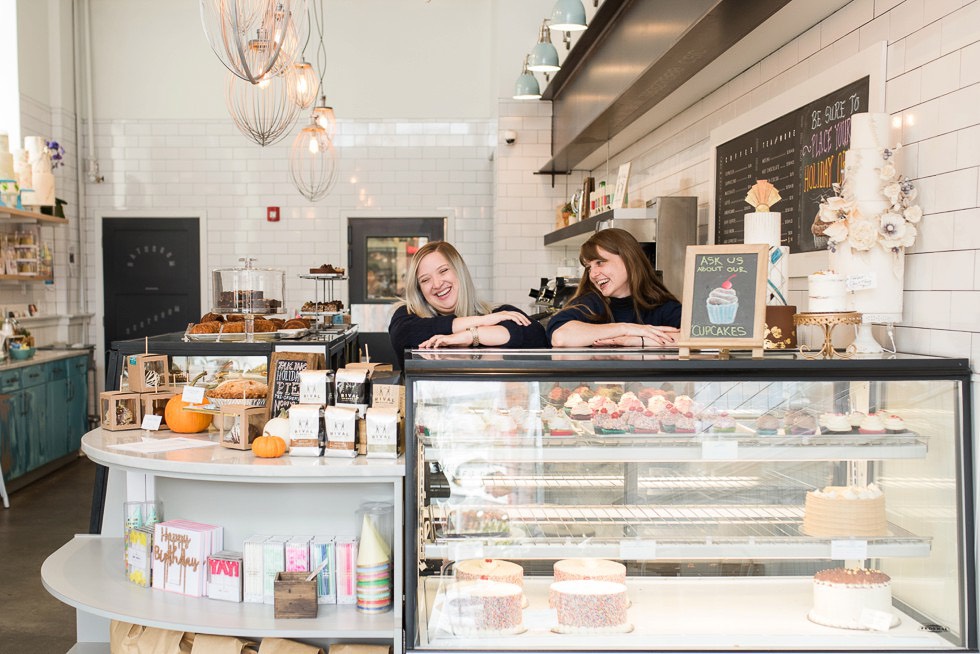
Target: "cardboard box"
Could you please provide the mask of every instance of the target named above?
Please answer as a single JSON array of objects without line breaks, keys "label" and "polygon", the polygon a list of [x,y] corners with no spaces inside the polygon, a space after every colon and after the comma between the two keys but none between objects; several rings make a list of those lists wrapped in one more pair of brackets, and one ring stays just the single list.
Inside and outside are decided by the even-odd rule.
[{"label": "cardboard box", "polygon": [[160,430],[168,430],[169,428],[166,423],[165,410],[167,404],[171,398],[178,394],[173,391],[159,391],[161,392],[140,393],[141,403],[141,423],[143,417],[150,415],[157,415],[161,416]]},{"label": "cardboard box", "polygon": [[305,581],[309,573],[303,572],[278,572],[274,581],[274,618],[278,619],[289,618],[316,618],[318,607],[315,580]]},{"label": "cardboard box", "polygon": [[368,370],[368,377],[370,378],[375,374],[381,372],[389,372],[393,371],[393,367],[390,363],[372,362],[356,362],[354,363],[348,363],[344,368],[351,369],[364,369]]},{"label": "cardboard box", "polygon": [[266,408],[246,405],[224,405],[220,410],[220,414],[215,421],[219,426],[220,434],[219,443],[224,447],[242,450],[249,450],[254,440],[261,435],[266,422]]},{"label": "cardboard box", "polygon": [[170,383],[170,379],[168,359],[167,355],[145,354],[138,354],[126,356],[127,372],[130,392],[156,392],[162,390],[167,390]]},{"label": "cardboard box", "polygon": [[371,401],[370,406],[376,408],[394,408],[404,415],[405,411],[405,391],[400,372],[378,372],[371,378]]},{"label": "cardboard box", "polygon": [[120,391],[108,391],[100,394],[100,417],[102,427],[107,430],[125,430],[140,429],[142,420],[142,406],[140,394]]}]

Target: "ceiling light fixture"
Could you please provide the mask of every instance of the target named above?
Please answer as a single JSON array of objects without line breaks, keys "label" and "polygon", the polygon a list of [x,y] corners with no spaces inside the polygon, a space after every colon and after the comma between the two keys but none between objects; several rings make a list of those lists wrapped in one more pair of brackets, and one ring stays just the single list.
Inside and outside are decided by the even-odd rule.
[{"label": "ceiling light fixture", "polygon": [[211,48],[222,63],[236,76],[253,84],[283,72],[295,61],[299,53],[299,44],[308,24],[302,17],[307,0],[200,0],[202,26]]},{"label": "ceiling light fixture", "polygon": [[[290,155],[290,172],[294,185],[301,194],[311,202],[322,199],[331,191],[338,178],[338,156],[333,142],[336,135],[336,118],[332,107],[327,106],[325,94],[320,94],[320,100],[310,115],[310,123],[302,129],[293,142]],[[319,89],[323,91],[323,77],[326,65],[326,54],[323,39],[324,20],[323,15],[323,0],[320,0],[316,20],[319,39],[317,62],[320,75],[319,80]]]},{"label": "ceiling light fixture", "polygon": [[585,10],[581,0],[557,0],[553,8],[549,27],[553,30],[557,30],[565,32],[584,31],[587,27]]},{"label": "ceiling light fixture", "polygon": [[280,75],[265,79],[256,84],[249,83],[229,73],[226,88],[226,104],[236,126],[244,135],[261,146],[270,145],[279,141],[288,133],[296,119],[299,108],[290,98],[286,88],[287,82],[285,76]]},{"label": "ceiling light fixture", "polygon": [[536,72],[543,72],[547,81],[550,73],[560,70],[557,48],[552,43],[550,29],[548,25],[550,19],[545,18],[543,21],[540,29],[538,42],[533,49],[530,55],[528,63],[528,70]]},{"label": "ceiling light fixture", "polygon": [[512,98],[522,100],[541,99],[541,94],[540,87],[538,81],[530,71],[528,67],[529,55],[526,54],[522,71],[515,84],[515,91]]}]

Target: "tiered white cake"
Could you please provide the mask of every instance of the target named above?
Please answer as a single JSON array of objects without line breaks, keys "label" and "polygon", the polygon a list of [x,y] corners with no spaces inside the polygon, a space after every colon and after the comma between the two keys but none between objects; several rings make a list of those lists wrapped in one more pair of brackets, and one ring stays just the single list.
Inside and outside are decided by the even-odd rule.
[{"label": "tiered white cake", "polygon": [[31,168],[32,184],[30,191],[25,191],[22,197],[23,205],[40,206],[53,206],[55,202],[55,180],[52,171],[50,153],[47,149],[44,138],[37,136],[25,137],[25,146],[29,154],[29,160]]},{"label": "tiered white cake", "polygon": [[9,150],[9,138],[7,132],[0,132],[0,181],[11,180],[16,180],[13,162],[13,156]]},{"label": "tiered white cake", "polygon": [[[851,293],[852,304],[849,308],[862,313],[864,322],[892,323],[901,321],[903,305],[903,271],[901,257],[887,251],[876,242],[867,250],[860,251],[852,248],[850,240],[846,240],[830,253],[830,266],[849,280],[850,287],[855,280],[863,283]],[[883,113],[859,113],[851,116],[850,148],[846,153],[844,178],[846,199],[851,199],[862,216],[876,221],[891,206],[883,192],[884,182],[881,177],[881,169],[886,166],[885,149],[890,147],[890,117]],[[886,164],[895,166],[896,153],[892,152]]]}]

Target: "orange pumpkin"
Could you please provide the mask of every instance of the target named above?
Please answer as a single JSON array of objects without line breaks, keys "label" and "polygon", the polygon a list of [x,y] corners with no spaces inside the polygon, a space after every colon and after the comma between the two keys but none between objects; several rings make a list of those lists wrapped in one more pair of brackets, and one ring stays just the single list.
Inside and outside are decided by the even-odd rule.
[{"label": "orange pumpkin", "polygon": [[174,395],[167,403],[164,414],[165,422],[171,431],[179,433],[198,433],[207,430],[212,421],[212,416],[208,414],[188,411],[184,409],[189,406],[203,406],[203,405],[184,402],[179,395]]},{"label": "orange pumpkin", "polygon": [[259,436],[252,443],[252,451],[256,456],[264,458],[277,458],[282,456],[286,450],[286,444],[284,440],[277,436]]}]

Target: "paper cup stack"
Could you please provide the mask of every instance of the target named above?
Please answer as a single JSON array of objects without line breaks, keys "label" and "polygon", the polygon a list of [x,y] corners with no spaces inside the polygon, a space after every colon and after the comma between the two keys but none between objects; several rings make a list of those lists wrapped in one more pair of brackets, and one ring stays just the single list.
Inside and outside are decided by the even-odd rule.
[{"label": "paper cup stack", "polygon": [[392,607],[392,569],[391,550],[368,515],[364,515],[356,568],[357,586],[357,607],[359,611],[375,613],[387,611]]}]

